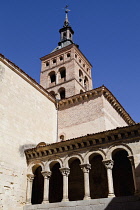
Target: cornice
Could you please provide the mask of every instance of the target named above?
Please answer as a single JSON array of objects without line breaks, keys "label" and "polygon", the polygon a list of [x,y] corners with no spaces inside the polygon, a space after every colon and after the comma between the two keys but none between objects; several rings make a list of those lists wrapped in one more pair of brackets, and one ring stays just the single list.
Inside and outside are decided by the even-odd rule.
[{"label": "cornice", "polygon": [[90,66],[92,69],[92,64],[90,63],[86,57],[77,46],[76,44],[71,44],[67,46],[62,48],[50,53],[51,54],[48,54],[40,58],[41,61],[43,61],[50,58],[54,57],[71,49],[71,48],[75,48],[79,53],[79,55],[80,53],[82,57],[83,56],[86,61],[86,63],[87,61]]},{"label": "cornice", "polygon": [[94,89],[91,90],[83,93],[72,96],[68,98],[64,99],[60,101],[59,102],[59,110],[64,109],[77,104],[80,102],[83,102],[92,99],[96,97],[100,97],[102,94],[105,97],[112,106],[124,120],[128,125],[132,125],[135,124],[135,123],[128,113],[125,110],[115,97],[105,86],[101,86],[101,87]]},{"label": "cornice", "polygon": [[56,102],[54,98],[40,85],[33,79],[21,69],[15,64],[4,56],[5,55],[0,54],[0,61],[2,62],[17,74],[21,77],[27,82],[35,88],[41,93],[54,103],[56,104]]},{"label": "cornice", "polygon": [[90,148],[99,148],[108,145],[108,146],[113,144],[131,142],[140,141],[140,124],[135,124],[135,125],[124,127],[118,128],[113,130],[105,131],[98,133],[92,134],[77,138],[64,141],[47,145],[42,145],[39,147],[38,145],[37,147],[25,150],[25,154],[27,159],[27,161],[38,158],[44,158],[48,156],[52,156],[63,153],[66,153],[79,150],[84,150]]}]

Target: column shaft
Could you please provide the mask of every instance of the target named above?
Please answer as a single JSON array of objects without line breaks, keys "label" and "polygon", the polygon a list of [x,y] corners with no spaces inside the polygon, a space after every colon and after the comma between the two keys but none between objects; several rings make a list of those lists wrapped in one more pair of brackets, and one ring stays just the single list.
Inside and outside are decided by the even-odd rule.
[{"label": "column shaft", "polygon": [[107,170],[108,185],[108,189],[109,193],[108,192],[108,197],[114,197],[115,196],[114,193],[113,178],[112,174],[112,170],[114,162],[113,160],[104,160],[103,162]]},{"label": "column shaft", "polygon": [[63,200],[61,201],[67,202],[65,201],[69,201],[68,196],[68,176],[70,172],[70,168],[60,168],[60,170],[63,176]]},{"label": "column shaft", "polygon": [[51,175],[51,171],[43,171],[41,172],[44,177],[44,190],[43,203],[49,203],[49,182]]},{"label": "column shaft", "polygon": [[30,205],[31,204],[32,190],[32,185],[34,177],[34,175],[32,174],[27,174],[27,192],[26,199],[26,203]]},{"label": "column shaft", "polygon": [[80,165],[82,170],[83,170],[84,176],[84,192],[85,196],[84,194],[84,200],[88,200],[92,198],[90,196],[90,192],[89,177],[89,170],[91,169],[91,165],[89,164],[82,164],[84,165]]}]

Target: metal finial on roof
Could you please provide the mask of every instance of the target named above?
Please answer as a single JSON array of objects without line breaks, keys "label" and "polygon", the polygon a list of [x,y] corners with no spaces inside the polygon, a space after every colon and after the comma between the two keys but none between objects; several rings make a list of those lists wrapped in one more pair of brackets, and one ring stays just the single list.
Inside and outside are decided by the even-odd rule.
[{"label": "metal finial on roof", "polygon": [[66,17],[64,23],[64,27],[70,26],[69,25],[68,16],[68,12],[71,10],[68,9],[68,5],[66,5],[65,9]]}]

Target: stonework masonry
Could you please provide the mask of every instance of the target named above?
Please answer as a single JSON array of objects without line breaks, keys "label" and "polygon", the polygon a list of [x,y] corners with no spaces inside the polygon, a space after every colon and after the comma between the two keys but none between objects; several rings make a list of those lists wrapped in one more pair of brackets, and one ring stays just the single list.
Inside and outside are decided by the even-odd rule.
[{"label": "stonework masonry", "polygon": [[126,126],[127,124],[117,112],[117,111],[113,109],[113,108],[103,95],[99,96],[96,96],[92,98],[86,100],[81,103],[81,101],[76,103],[77,104],[71,105],[71,104],[65,107],[65,106],[59,109],[58,114],[58,134],[59,138],[62,134],[64,135],[65,133],[65,138],[68,139],[74,138],[88,134],[95,133],[111,129],[122,126]]},{"label": "stonework masonry", "polygon": [[55,104],[39,91],[33,87],[31,80],[31,84],[26,81],[14,71],[12,70],[13,66],[9,67],[2,62],[0,62],[1,75],[0,88],[0,130],[0,137],[1,141],[0,150],[0,209],[9,210],[22,209],[26,199],[26,176],[27,172],[26,159],[24,153],[25,148],[29,148],[33,146],[38,144],[39,142],[44,141],[47,143],[52,143],[56,141],[56,131],[57,113],[56,109]]}]

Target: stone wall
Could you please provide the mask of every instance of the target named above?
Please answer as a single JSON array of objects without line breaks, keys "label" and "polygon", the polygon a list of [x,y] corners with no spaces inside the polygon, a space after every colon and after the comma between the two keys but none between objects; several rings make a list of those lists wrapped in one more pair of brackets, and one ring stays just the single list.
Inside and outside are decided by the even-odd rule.
[{"label": "stone wall", "polygon": [[[19,75],[1,61],[0,66],[0,121],[1,119],[0,128],[0,194],[0,209],[5,210],[9,210],[22,209],[25,203],[26,199],[27,166],[26,159],[24,154],[24,150],[36,146],[39,142],[43,142],[50,143],[56,142],[56,133],[57,113],[56,108],[54,103],[52,102],[36,88],[31,85],[32,79],[30,83],[24,80],[20,75],[20,70]],[[40,87],[36,85],[38,88]]]},{"label": "stone wall", "polygon": [[127,124],[123,119],[117,112],[102,95],[102,96],[92,98],[76,104],[67,106],[66,108],[64,107],[58,111],[58,127],[59,131],[58,136],[66,134],[65,135],[67,140],[68,139],[74,138],[90,134],[95,133],[111,129],[118,127],[126,126]]}]

